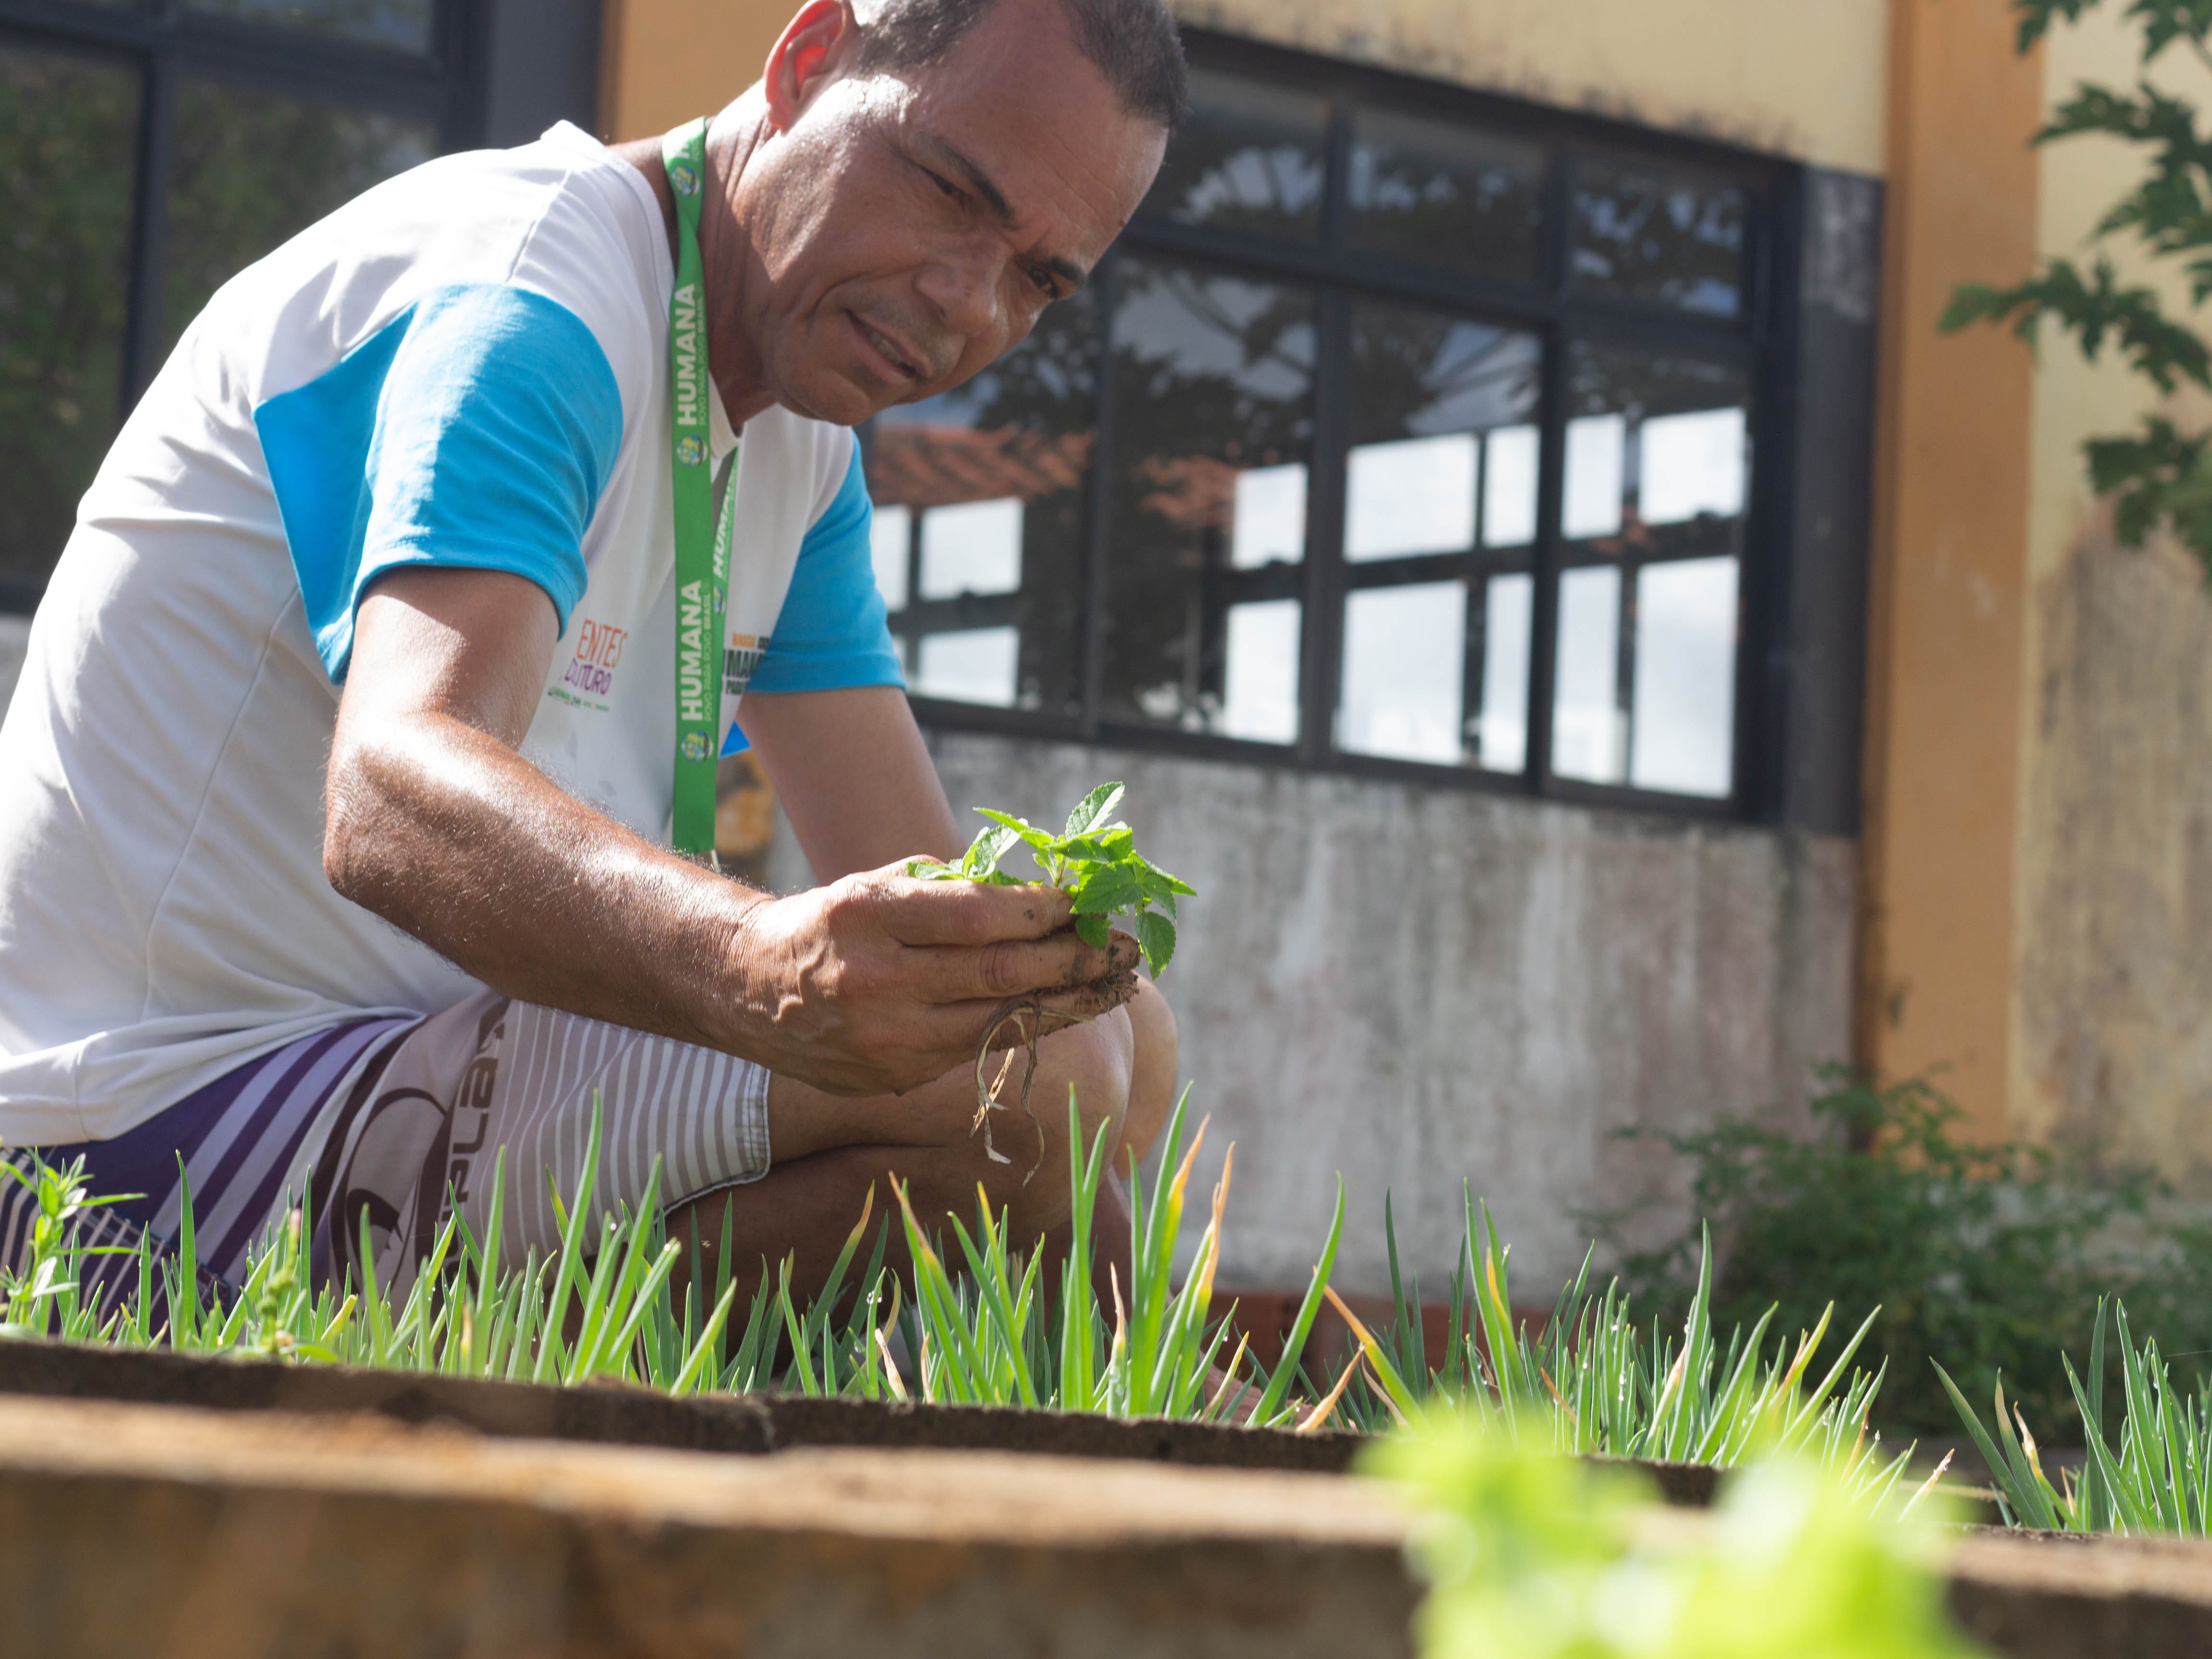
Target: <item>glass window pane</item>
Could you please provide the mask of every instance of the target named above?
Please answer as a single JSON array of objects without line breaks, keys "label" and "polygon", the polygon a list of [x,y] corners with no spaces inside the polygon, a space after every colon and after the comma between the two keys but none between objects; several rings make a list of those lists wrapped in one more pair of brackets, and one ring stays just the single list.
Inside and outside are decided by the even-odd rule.
[{"label": "glass window pane", "polygon": [[1358,248],[1508,281],[1534,281],[1539,273],[1539,223],[1546,154],[1540,146],[1452,124],[1363,109],[1356,113],[1348,188],[1352,242]]},{"label": "glass window pane", "polygon": [[437,138],[432,127],[383,114],[313,104],[187,80],[179,88],[164,295],[164,323],[172,345],[224,281],[378,182],[429,159]]},{"label": "glass window pane", "polygon": [[[1302,557],[1315,338],[1310,296],[1285,286],[1212,275],[1164,261],[1126,260],[1119,267],[1120,301],[1113,326],[1117,451],[1110,464],[1109,591],[1103,667],[1105,711],[1112,718],[1139,718],[1271,742],[1296,738],[1297,610],[1266,606],[1297,593],[1297,573],[1285,565]],[[1263,668],[1260,653],[1286,653]]]},{"label": "glass window pane", "polygon": [[1576,166],[1572,206],[1571,272],[1574,283],[1583,289],[1650,301],[1718,317],[1739,317],[1744,309],[1743,261],[1750,196],[1746,190],[1685,170],[1644,164],[1621,165],[1584,160]]},{"label": "glass window pane", "polygon": [[912,510],[903,505],[875,506],[871,523],[871,556],[874,578],[888,612],[902,611],[908,602],[914,521]]},{"label": "glass window pane", "polygon": [[1316,95],[1196,68],[1190,72],[1190,110],[1170,144],[1146,205],[1146,211],[1180,220],[1311,240],[1318,234],[1324,175],[1323,156],[1328,102]]},{"label": "glass window pane", "polygon": [[[1344,660],[1336,727],[1338,747],[1351,752],[1515,771],[1524,763],[1525,733],[1528,662],[1526,574],[1504,587],[1495,611],[1496,568],[1439,580],[1437,571],[1375,569],[1387,561],[1455,556],[1476,568],[1492,550],[1521,556],[1535,538],[1540,443],[1534,423],[1542,349],[1536,337],[1412,307],[1361,303],[1352,313],[1352,429],[1346,477],[1345,551],[1355,587],[1346,598]],[[1480,668],[1469,680],[1470,590],[1480,597]]]},{"label": "glass window pane", "polygon": [[186,0],[187,10],[294,29],[416,52],[428,50],[432,0]]},{"label": "glass window pane", "polygon": [[1743,512],[1747,490],[1747,436],[1745,410],[1740,406],[1648,418],[1640,431],[1639,513],[1644,523],[1656,526],[1686,522],[1708,514],[1731,519]]},{"label": "glass window pane", "polygon": [[1730,793],[1738,635],[1738,560],[1716,557],[1645,566],[1637,574],[1635,658],[1631,782],[1642,788],[1717,798]]},{"label": "glass window pane", "polygon": [[1626,720],[1619,704],[1619,631],[1621,586],[1620,569],[1611,565],[1567,570],[1560,575],[1552,769],[1559,776],[1600,783],[1619,783],[1624,774]]},{"label": "glass window pane", "polygon": [[926,600],[957,598],[965,592],[983,595],[1017,592],[1022,585],[1021,562],[1024,512],[1021,498],[1009,497],[925,508],[921,514],[921,597]]},{"label": "glass window pane", "polygon": [[1562,532],[1571,540],[1618,535],[1622,525],[1626,427],[1621,416],[1610,414],[1575,418],[1567,423],[1565,449],[1565,484],[1562,511]]},{"label": "glass window pane", "polygon": [[1474,545],[1480,438],[1468,433],[1354,446],[1348,458],[1346,558],[1356,562],[1468,549]]},{"label": "glass window pane", "polygon": [[1338,746],[1349,752],[1449,764],[1462,760],[1468,590],[1461,580],[1354,591],[1346,599],[1344,690],[1339,714]]},{"label": "glass window pane", "polygon": [[1301,607],[1296,600],[1274,600],[1231,605],[1228,611],[1225,631],[1224,683],[1220,714],[1214,728],[1224,736],[1282,744],[1295,742],[1299,732],[1298,684]]},{"label": "glass window pane", "polygon": [[1595,543],[1608,556],[1683,557],[1694,551],[1735,552],[1750,490],[1747,377],[1741,370],[1676,357],[1577,343],[1570,355],[1566,475],[1561,530],[1570,542]]},{"label": "glass window pane", "polygon": [[[1065,714],[1079,710],[1078,653],[1085,480],[1093,444],[1097,343],[1094,302],[1086,295],[1048,309],[1027,340],[964,386],[933,399],[887,410],[874,421],[866,461],[879,538],[873,549],[878,582],[899,639],[919,641],[915,692]],[[1011,691],[999,678],[933,672],[933,665],[975,660],[979,641],[930,648],[939,634],[970,634],[995,629],[996,652],[1012,636],[1019,644]],[[988,685],[990,697],[940,687]],[[920,566],[910,586],[909,559]]]},{"label": "glass window pane", "polygon": [[0,52],[0,583],[41,587],[70,532],[78,501],[91,481],[116,430],[126,308],[139,82],[136,72],[111,64],[11,48]]},{"label": "glass window pane", "polygon": [[1486,547],[1502,550],[1528,546],[1536,539],[1540,434],[1535,426],[1525,425],[1495,429],[1484,440],[1483,541]]},{"label": "glass window pane", "polygon": [[1231,504],[1231,563],[1234,569],[1253,569],[1275,563],[1296,564],[1303,562],[1307,520],[1307,469],[1302,462],[1250,468],[1237,472]]},{"label": "glass window pane", "polygon": [[932,633],[921,637],[912,690],[915,695],[1009,708],[1016,704],[1022,639],[1018,629],[1001,627]]},{"label": "glass window pane", "polygon": [[[1732,791],[1737,648],[1737,586],[1751,484],[1747,378],[1742,371],[1684,358],[1580,344],[1571,349],[1568,477],[1563,526],[1574,559],[1586,566],[1563,577],[1555,771],[1597,781],[1626,781],[1653,790],[1725,799]],[[1599,611],[1618,607],[1624,581],[1634,600],[1626,689],[1618,685],[1616,619],[1601,622]],[[1569,581],[1588,585],[1588,614],[1569,627]],[[1584,653],[1583,677],[1569,684],[1571,632]],[[1630,693],[1614,726],[1607,726],[1597,711],[1620,702],[1622,689]],[[1597,596],[1599,579],[1613,583],[1609,601]]]},{"label": "glass window pane", "polygon": [[1525,573],[1492,577],[1486,584],[1484,600],[1482,701],[1476,726],[1478,763],[1484,769],[1512,774],[1524,772],[1527,761],[1527,729],[1533,621],[1534,578]]}]

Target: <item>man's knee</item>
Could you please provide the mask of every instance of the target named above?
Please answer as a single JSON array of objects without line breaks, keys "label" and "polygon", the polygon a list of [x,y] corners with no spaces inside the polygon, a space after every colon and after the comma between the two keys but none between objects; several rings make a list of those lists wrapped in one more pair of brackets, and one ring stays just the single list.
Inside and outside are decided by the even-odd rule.
[{"label": "man's knee", "polygon": [[1122,1133],[1124,1144],[1133,1156],[1142,1158],[1161,1134],[1172,1109],[1179,1081],[1178,1030],[1175,1016],[1163,996],[1149,981],[1140,981],[1138,994],[1124,1010],[1130,1022],[1133,1041],[1131,1079]]}]

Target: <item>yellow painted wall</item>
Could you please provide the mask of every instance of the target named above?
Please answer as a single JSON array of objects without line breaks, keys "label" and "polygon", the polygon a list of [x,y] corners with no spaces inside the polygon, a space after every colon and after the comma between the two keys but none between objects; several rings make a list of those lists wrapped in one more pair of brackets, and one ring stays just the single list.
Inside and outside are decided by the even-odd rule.
[{"label": "yellow painted wall", "polygon": [[[2126,430],[2159,397],[2116,361],[2093,367],[2055,339],[2045,348],[2034,388],[2027,562],[2031,581],[2019,738],[2021,756],[2014,1097],[2014,1127],[2029,1134],[2100,1144],[2121,1158],[2153,1162],[2197,1186],[2212,1185],[2212,613],[2198,566],[2174,546],[2131,552],[2116,546],[2107,512],[2093,499],[2079,446],[2086,435]],[[2038,244],[2045,252],[2079,255],[2095,218],[2142,170],[2142,153],[2115,143],[2074,139],[2045,149],[2039,173]],[[2084,78],[2126,87],[2136,77],[2139,45],[2110,6],[2053,36],[2045,56],[2044,94],[2053,105]],[[2157,79],[2212,107],[2212,75],[2181,50],[2161,58]],[[2179,315],[2189,312],[2182,285],[2138,259],[2122,258],[2129,279],[2159,285]],[[2209,414],[2200,398],[2169,412],[2201,424]]]},{"label": "yellow painted wall", "polygon": [[769,51],[798,7],[798,0],[605,0],[600,102],[602,137],[620,141],[665,132],[692,117],[715,112],[759,77]]},{"label": "yellow painted wall", "polygon": [[1887,0],[1171,0],[1182,19],[1313,52],[1736,142],[1838,167],[1878,173],[1884,159]]},{"label": "yellow painted wall", "polygon": [[[1875,173],[1882,167],[1887,0],[1174,0],[1178,15],[1188,21],[1311,51],[1681,131],[1698,132],[1832,166]],[[609,137],[652,134],[721,104],[750,83],[796,0],[609,0],[601,123]]]},{"label": "yellow painted wall", "polygon": [[2040,68],[2014,57],[2008,0],[1896,0],[1893,37],[1875,540],[1871,590],[1859,1059],[1894,1077],[1944,1066],[1942,1081],[1985,1133],[2006,1128],[2011,1048],[2014,850],[2033,365],[2025,348],[1993,331],[1942,337],[1934,326],[1955,283],[2028,268],[2037,234],[2036,161],[2026,145],[2042,112]]}]

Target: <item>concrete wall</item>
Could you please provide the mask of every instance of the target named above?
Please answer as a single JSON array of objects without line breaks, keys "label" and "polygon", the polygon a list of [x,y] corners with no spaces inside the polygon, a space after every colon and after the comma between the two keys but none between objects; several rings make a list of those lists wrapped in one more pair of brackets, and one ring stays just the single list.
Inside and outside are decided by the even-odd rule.
[{"label": "concrete wall", "polygon": [[[990,804],[1053,822],[1097,781],[1124,779],[1142,846],[1200,889],[1162,988],[1179,1017],[1195,1114],[1212,1114],[1207,1182],[1227,1140],[1237,1143],[1224,1284],[1266,1287],[1304,1283],[1324,1235],[1339,1172],[1349,1200],[1342,1279],[1354,1291],[1388,1289],[1380,1212],[1392,1190],[1402,1250],[1438,1296],[1461,1231],[1461,1181],[1489,1200],[1512,1243],[1522,1296],[1547,1301],[1579,1260],[1589,1231],[1578,1214],[1662,1200],[1649,1222],[1680,1224],[1684,1192],[1672,1160],[1613,1136],[1631,1124],[1678,1128],[1803,1098],[1808,1061],[1842,1054],[1849,1036],[1856,855],[1851,842],[1527,803],[1475,793],[969,735],[937,734],[932,745],[956,809]],[[803,885],[806,872],[786,839],[770,873],[779,885]]]},{"label": "concrete wall", "polygon": [[[2027,562],[2029,599],[2019,719],[2021,755],[2013,1097],[2014,1125],[2027,1133],[2101,1144],[2119,1158],[2154,1162],[2201,1191],[2212,1188],[2212,612],[2201,567],[2170,544],[2136,552],[2117,545],[2108,509],[2093,499],[2079,446],[2087,435],[2123,432],[2162,400],[2116,361],[2092,366],[2054,338],[2044,349],[2034,389]],[[2102,140],[2066,142],[2043,150],[2036,201],[2040,252],[2079,256],[2095,219],[2142,173],[2143,151]],[[2140,39],[2106,9],[2052,36],[2042,63],[2041,93],[2054,106],[2084,79],[2126,87],[2136,77]],[[2212,106],[2212,74],[2179,49],[2160,58],[2155,79],[2179,94]],[[2158,286],[2176,316],[2191,312],[2184,283],[2119,248],[2124,278]],[[2162,405],[2185,428],[2201,428],[2211,413],[2199,397]]]}]

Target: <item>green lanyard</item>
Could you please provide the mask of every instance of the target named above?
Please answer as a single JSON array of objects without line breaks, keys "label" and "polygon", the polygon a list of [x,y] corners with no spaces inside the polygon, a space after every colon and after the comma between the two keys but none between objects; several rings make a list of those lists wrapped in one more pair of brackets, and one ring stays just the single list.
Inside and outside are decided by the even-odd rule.
[{"label": "green lanyard", "polygon": [[678,852],[713,857],[724,668],[722,646],[729,581],[736,458],[732,456],[721,513],[716,514],[709,439],[708,359],[702,265],[699,241],[707,122],[702,118],[678,129],[663,140],[664,161],[675,202],[678,229],[676,277],[671,307],[672,443],[676,571],[675,652],[676,738],[672,843]]}]

